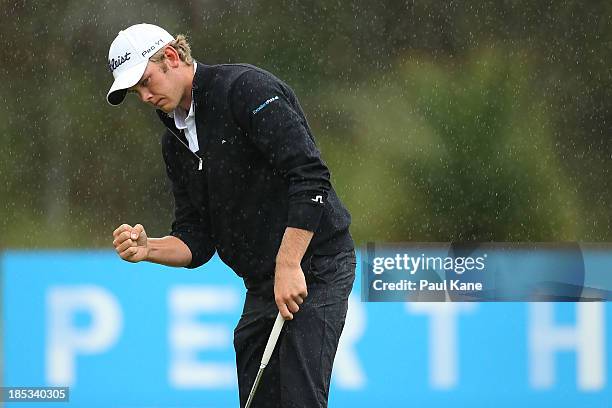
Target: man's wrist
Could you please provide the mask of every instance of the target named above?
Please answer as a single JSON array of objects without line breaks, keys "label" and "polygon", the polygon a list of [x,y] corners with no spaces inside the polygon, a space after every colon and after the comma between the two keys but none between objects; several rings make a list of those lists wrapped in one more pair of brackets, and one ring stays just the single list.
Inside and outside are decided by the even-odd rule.
[{"label": "man's wrist", "polygon": [[276,265],[285,266],[291,267],[300,266],[300,264],[301,260],[296,259],[292,257],[284,256],[279,254],[276,258]]},{"label": "man's wrist", "polygon": [[147,244],[145,250],[145,258],[144,260],[148,262],[157,263],[156,257],[160,256],[158,253],[162,242],[159,242],[164,238],[148,238]]},{"label": "man's wrist", "polygon": [[151,254],[151,249],[147,244],[147,247],[145,247],[145,255],[143,261],[150,262],[151,262],[150,258]]},{"label": "man's wrist", "polygon": [[308,246],[313,235],[312,231],[303,230],[292,227],[287,227],[283,236],[281,244],[276,257],[276,264],[281,266],[292,267],[299,267]]}]

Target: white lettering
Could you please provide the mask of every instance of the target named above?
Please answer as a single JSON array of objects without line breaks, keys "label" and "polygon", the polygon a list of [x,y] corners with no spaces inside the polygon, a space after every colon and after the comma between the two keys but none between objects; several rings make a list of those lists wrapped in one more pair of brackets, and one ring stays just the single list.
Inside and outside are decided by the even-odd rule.
[{"label": "white lettering", "polygon": [[596,391],[604,387],[606,380],[606,376],[604,364],[606,360],[605,351],[605,316],[604,303],[576,303],[576,326],[554,325],[554,305],[550,303],[530,303],[529,337],[529,346],[530,382],[535,388],[544,389],[551,388],[555,380],[555,352],[575,350],[577,354],[577,383],[579,389],[587,391]]},{"label": "white lettering", "polygon": [[421,259],[420,257],[414,257],[410,258],[412,265],[412,269],[410,273],[413,275],[414,274],[418,271],[419,267],[420,267]]},{"label": "white lettering", "polygon": [[185,389],[212,388],[230,388],[236,385],[236,374],[234,365],[230,362],[225,363],[217,362],[204,362],[196,358],[198,352],[225,349],[232,344],[232,330],[225,325],[198,322],[198,316],[209,314],[227,313],[236,310],[239,306],[239,297],[236,291],[225,287],[199,286],[190,285],[174,287],[169,293],[170,325],[169,333],[170,347],[170,364],[169,381],[175,387]]},{"label": "white lettering", "polygon": [[429,335],[429,363],[430,383],[433,388],[442,389],[450,389],[455,387],[458,383],[458,332],[457,325],[458,315],[462,312],[468,312],[474,309],[475,305],[471,303],[408,303],[406,306],[408,311],[417,314],[425,314],[430,316]]},{"label": "white lettering", "polygon": [[[71,386],[75,384],[76,372],[76,355],[81,354],[96,354],[108,349],[117,341],[122,325],[122,316],[120,307],[114,296],[105,289],[90,285],[81,286],[56,286],[48,289],[46,300],[48,310],[47,319],[46,364],[46,380],[50,385],[63,386]],[[90,323],[84,328],[75,327],[73,323],[75,314],[79,312],[84,313],[89,317]]]}]

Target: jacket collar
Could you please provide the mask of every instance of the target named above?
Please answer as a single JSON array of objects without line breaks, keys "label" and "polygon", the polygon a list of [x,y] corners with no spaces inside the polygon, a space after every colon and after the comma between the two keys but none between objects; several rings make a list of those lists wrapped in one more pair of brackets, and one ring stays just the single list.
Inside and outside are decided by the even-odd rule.
[{"label": "jacket collar", "polygon": [[[210,70],[208,65],[195,61],[197,64],[192,86],[193,98],[196,105],[204,104],[207,98],[204,96],[208,93],[205,85],[210,83],[210,79],[212,78]],[[178,132],[175,126],[173,118],[161,110],[156,110],[157,114],[165,126]]]},{"label": "jacket collar", "polygon": [[207,92],[206,85],[210,84],[211,74],[210,66],[204,64],[196,61],[197,65],[196,70],[193,81],[192,87],[193,93],[193,97],[196,103],[203,103],[202,97],[203,98]]}]

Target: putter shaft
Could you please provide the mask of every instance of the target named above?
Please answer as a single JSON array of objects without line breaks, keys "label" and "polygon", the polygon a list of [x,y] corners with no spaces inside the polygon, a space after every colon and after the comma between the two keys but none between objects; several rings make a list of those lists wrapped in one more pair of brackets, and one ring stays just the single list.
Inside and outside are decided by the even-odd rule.
[{"label": "putter shaft", "polygon": [[284,320],[280,312],[277,315],[275,322],[269,337],[264,351],[259,369],[248,398],[246,403],[245,408],[250,408],[253,399],[264,370],[268,363],[275,347],[282,328],[284,324]]},{"label": "putter shaft", "polygon": [[261,366],[258,372],[254,382],[245,406],[245,408],[250,408],[252,401],[263,373],[265,366]]}]

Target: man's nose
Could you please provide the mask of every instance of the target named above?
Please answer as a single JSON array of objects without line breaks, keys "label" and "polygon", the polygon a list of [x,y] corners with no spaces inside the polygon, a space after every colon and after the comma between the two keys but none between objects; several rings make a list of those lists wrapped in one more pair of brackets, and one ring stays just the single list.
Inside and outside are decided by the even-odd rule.
[{"label": "man's nose", "polygon": [[139,94],[141,101],[146,103],[149,102],[153,95],[152,93],[145,89],[144,89],[140,91]]}]

